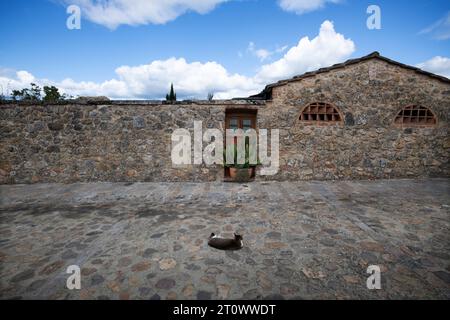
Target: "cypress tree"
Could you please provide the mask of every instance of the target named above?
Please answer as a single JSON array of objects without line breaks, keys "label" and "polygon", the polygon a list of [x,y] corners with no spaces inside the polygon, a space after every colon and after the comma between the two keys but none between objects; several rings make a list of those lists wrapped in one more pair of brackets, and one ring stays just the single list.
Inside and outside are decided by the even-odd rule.
[{"label": "cypress tree", "polygon": [[170,93],[166,95],[166,100],[171,102],[175,102],[177,100],[175,91],[174,91],[173,87],[173,83],[171,84]]}]

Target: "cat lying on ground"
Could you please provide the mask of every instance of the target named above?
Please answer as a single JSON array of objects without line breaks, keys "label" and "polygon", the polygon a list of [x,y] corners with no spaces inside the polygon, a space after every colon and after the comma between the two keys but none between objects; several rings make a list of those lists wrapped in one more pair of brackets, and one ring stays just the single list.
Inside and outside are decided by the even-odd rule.
[{"label": "cat lying on ground", "polygon": [[238,250],[242,248],[243,246],[242,236],[240,235],[234,234],[234,239],[230,239],[222,238],[219,237],[213,233],[209,236],[209,238],[208,245],[214,248],[221,250]]}]

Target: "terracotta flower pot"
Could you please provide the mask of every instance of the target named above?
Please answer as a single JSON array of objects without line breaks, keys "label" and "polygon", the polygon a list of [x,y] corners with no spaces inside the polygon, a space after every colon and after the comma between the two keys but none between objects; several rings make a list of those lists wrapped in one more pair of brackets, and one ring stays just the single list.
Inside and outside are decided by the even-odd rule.
[{"label": "terracotta flower pot", "polygon": [[230,167],[229,170],[230,177],[231,179],[235,179],[237,175],[237,170],[239,169]]},{"label": "terracotta flower pot", "polygon": [[233,168],[229,168],[230,178],[235,181],[241,182],[245,182],[251,180],[251,179],[254,175],[255,168],[254,167],[246,168],[235,168],[231,167]]}]

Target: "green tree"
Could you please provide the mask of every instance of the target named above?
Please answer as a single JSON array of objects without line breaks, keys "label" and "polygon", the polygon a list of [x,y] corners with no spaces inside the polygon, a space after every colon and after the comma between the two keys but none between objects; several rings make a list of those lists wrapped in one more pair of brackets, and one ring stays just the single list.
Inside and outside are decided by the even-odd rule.
[{"label": "green tree", "polygon": [[38,101],[41,100],[41,94],[42,90],[39,86],[34,83],[30,83],[31,87],[29,90],[30,94],[30,100],[34,101]]},{"label": "green tree", "polygon": [[7,95],[4,95],[3,87],[4,86],[0,85],[1,88],[0,101],[5,101],[7,99],[6,96]]},{"label": "green tree", "polygon": [[173,87],[173,83],[172,82],[169,94],[166,95],[166,100],[171,102],[175,102],[177,100],[175,91],[174,91]]},{"label": "green tree", "polygon": [[68,97],[64,93],[62,96],[59,92],[59,89],[54,86],[44,86],[43,90],[44,96],[42,99],[42,90],[39,86],[34,83],[30,83],[30,88],[24,88],[21,90],[13,90],[11,96],[13,100],[18,100],[34,102],[40,101],[42,100],[47,103],[56,102],[64,100]]},{"label": "green tree", "polygon": [[42,100],[41,99],[41,88],[37,85],[34,83],[30,83],[31,88],[25,88],[21,90],[13,90],[12,93],[12,98],[15,100],[30,101],[34,102]]},{"label": "green tree", "polygon": [[60,94],[59,91],[59,89],[54,86],[44,86],[43,88],[45,96],[44,95],[43,101],[47,103],[56,102],[63,100],[65,96]]},{"label": "green tree", "polygon": [[23,92],[19,90],[13,90],[11,94],[11,95],[14,101],[15,100],[21,100],[23,96]]}]

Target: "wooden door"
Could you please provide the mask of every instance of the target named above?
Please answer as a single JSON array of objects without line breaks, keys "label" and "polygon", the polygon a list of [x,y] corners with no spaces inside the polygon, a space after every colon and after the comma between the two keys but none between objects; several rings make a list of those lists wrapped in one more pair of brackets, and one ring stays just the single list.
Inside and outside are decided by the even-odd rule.
[{"label": "wooden door", "polygon": [[[225,129],[243,129],[241,130],[256,129],[256,110],[232,110],[226,112],[225,125]],[[229,168],[225,168],[224,176],[226,180],[229,176]],[[234,143],[237,144],[237,138],[235,137]],[[226,140],[226,132],[223,139]],[[224,145],[226,149],[226,141],[224,141]]]},{"label": "wooden door", "polygon": [[226,124],[225,128],[228,129],[243,129],[244,131],[248,129],[256,129],[256,112],[246,111],[231,111],[226,113]]}]

